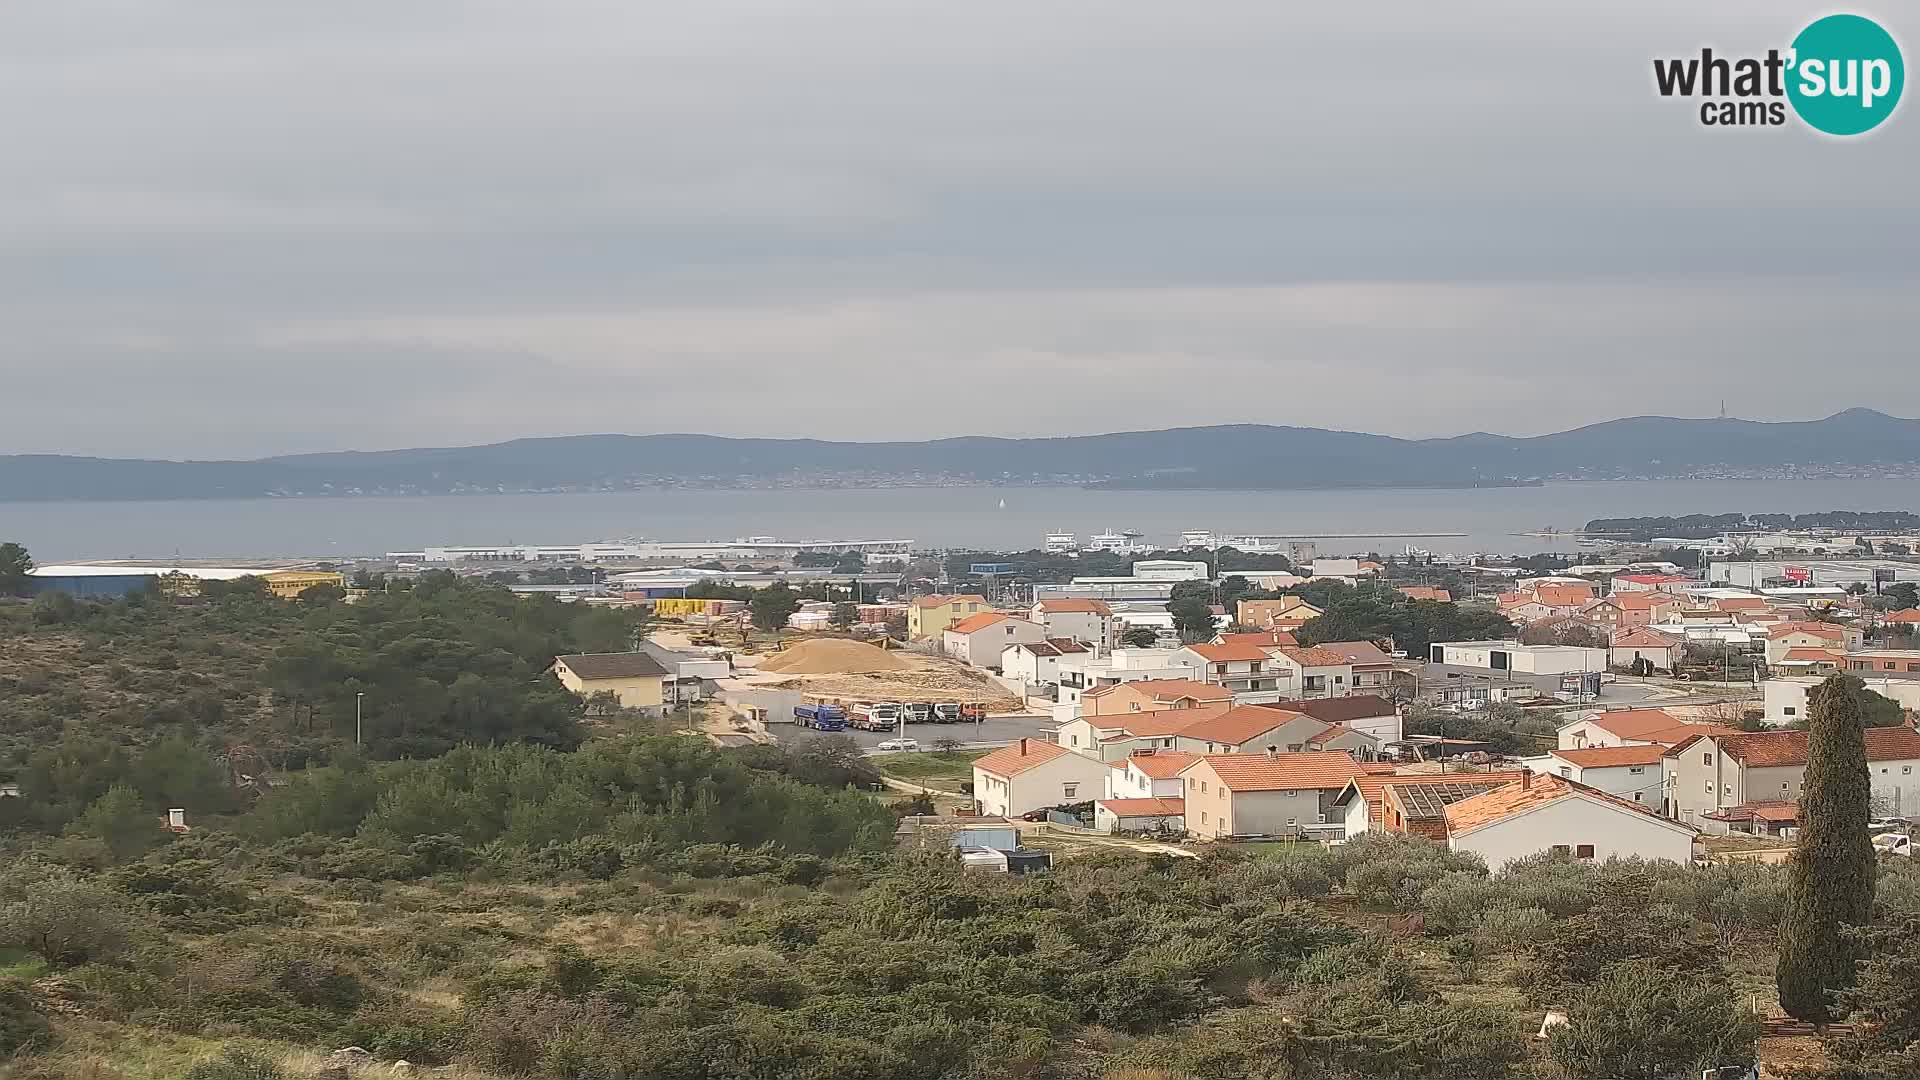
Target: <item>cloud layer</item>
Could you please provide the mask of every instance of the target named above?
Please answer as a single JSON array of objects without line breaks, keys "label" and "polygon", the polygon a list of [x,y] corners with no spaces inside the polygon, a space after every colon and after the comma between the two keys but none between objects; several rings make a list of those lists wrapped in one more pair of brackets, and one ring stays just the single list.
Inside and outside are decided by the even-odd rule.
[{"label": "cloud layer", "polygon": [[1792,4],[1558,6],[1509,3],[1305,7],[1235,0],[1194,7],[1068,0],[1050,4],[485,2],[349,0],[307,10],[235,0],[68,0],[0,6],[0,381],[7,403],[0,450],[212,456],[487,441],[537,433],[674,431],[865,438],[1057,433],[1253,420],[1425,436],[1480,429],[1527,435],[1634,412],[1798,419],[1857,404],[1920,414],[1913,238],[1920,233],[1920,122],[1905,114],[1861,141],[1825,140],[1800,129],[1712,130],[1651,90],[1651,57],[1781,46],[1818,11]]}]

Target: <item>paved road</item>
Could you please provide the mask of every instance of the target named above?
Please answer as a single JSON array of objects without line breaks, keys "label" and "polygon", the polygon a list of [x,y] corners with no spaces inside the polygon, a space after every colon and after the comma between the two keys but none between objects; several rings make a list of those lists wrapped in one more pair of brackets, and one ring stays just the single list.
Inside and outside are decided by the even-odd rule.
[{"label": "paved road", "polygon": [[[923,749],[931,749],[936,740],[952,738],[969,747],[991,747],[1009,744],[1022,737],[1050,739],[1054,724],[1051,717],[1043,714],[1029,714],[1018,716],[993,717],[980,724],[909,724],[906,729],[907,737],[918,740]],[[816,733],[792,724],[770,724],[767,731],[778,741],[789,741],[809,737]],[[868,732],[849,729],[846,733],[865,749],[872,751],[880,741],[894,737],[894,732]]]}]

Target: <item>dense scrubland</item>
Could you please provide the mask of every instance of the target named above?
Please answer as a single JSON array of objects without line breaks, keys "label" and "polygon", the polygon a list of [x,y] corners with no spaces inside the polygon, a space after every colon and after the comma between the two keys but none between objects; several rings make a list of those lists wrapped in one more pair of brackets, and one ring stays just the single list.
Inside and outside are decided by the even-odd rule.
[{"label": "dense scrubland", "polygon": [[[273,602],[242,586],[186,604],[149,597],[109,604],[0,607],[5,663],[0,720],[15,797],[0,802],[0,1075],[23,1078],[269,1080],[317,1075],[337,1047],[365,1047],[381,1070],[400,1060],[470,1076],[673,1080],[1175,1076],[1273,1078],[1658,1077],[1751,1060],[1773,986],[1774,934],[1786,908],[1785,873],[1759,864],[1695,867],[1535,859],[1498,873],[1426,841],[1373,837],[1342,846],[1222,847],[1196,859],[1080,848],[1048,874],[1020,878],[963,871],[941,852],[895,848],[896,806],[864,789],[872,771],[844,739],[738,750],[591,720],[542,673],[553,652],[616,646],[632,628],[615,617],[515,599],[496,589],[429,579],[362,604]],[[1892,860],[1878,874],[1870,961],[1845,1003],[1857,1022],[1831,1045],[1830,1076],[1888,1080],[1919,1063],[1920,870]],[[243,739],[269,761],[273,782],[234,782],[231,746]],[[367,693],[370,738],[354,749],[351,706]],[[1571,1018],[1546,1041],[1533,1039],[1549,1006]],[[189,810],[185,835],[159,827],[172,806]]]}]

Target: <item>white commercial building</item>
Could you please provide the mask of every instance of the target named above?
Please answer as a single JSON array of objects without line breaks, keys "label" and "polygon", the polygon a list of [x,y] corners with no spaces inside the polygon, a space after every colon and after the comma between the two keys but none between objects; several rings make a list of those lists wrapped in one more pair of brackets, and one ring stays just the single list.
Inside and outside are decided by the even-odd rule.
[{"label": "white commercial building", "polygon": [[[1824,681],[1824,676],[1786,676],[1767,679],[1763,684],[1764,722],[1770,725],[1782,726],[1806,719],[1810,691]],[[1876,676],[1870,672],[1848,672],[1863,680],[1867,689],[1893,700],[1906,709],[1920,711],[1920,677]]]},{"label": "white commercial building", "polygon": [[1435,664],[1537,675],[1564,675],[1607,671],[1609,660],[1609,649],[1553,645],[1529,645],[1514,641],[1476,641],[1453,643],[1433,643],[1430,648],[1430,661]]},{"label": "white commercial building", "polygon": [[1136,560],[1131,567],[1132,576],[1137,579],[1152,581],[1166,581],[1173,582],[1206,580],[1209,576],[1208,563],[1201,561],[1159,560]]}]

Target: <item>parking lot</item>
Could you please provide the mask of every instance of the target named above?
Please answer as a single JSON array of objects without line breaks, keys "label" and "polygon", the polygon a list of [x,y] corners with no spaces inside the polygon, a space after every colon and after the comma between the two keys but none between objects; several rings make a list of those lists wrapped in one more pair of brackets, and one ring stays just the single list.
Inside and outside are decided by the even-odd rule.
[{"label": "parking lot", "polygon": [[[930,749],[937,740],[954,739],[965,747],[980,748],[1006,745],[1022,737],[1051,739],[1053,720],[1043,713],[1015,716],[990,717],[982,723],[946,724],[908,724],[905,735],[918,741],[923,749]],[[813,736],[816,732],[791,724],[769,724],[768,731],[778,741],[789,741]],[[896,732],[871,732],[848,729],[845,733],[870,752],[883,740],[895,737]]]}]

